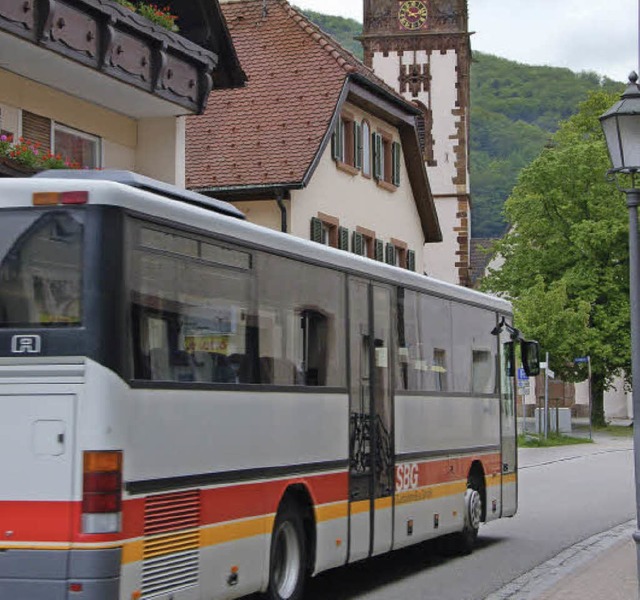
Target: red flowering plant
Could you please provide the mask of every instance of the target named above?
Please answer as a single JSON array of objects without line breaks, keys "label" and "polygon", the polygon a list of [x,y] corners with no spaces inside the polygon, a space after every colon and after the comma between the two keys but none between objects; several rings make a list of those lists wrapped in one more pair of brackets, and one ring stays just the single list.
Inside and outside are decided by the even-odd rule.
[{"label": "red flowering plant", "polygon": [[54,154],[49,151],[43,150],[40,142],[31,142],[21,137],[18,142],[14,142],[12,136],[2,135],[0,138],[0,157],[4,157],[13,161],[17,164],[25,167],[37,170],[46,169],[78,169],[82,166],[73,161],[67,160],[59,154]]},{"label": "red flowering plant", "polygon": [[179,28],[176,24],[177,16],[172,14],[169,7],[162,7],[154,4],[143,2],[133,2],[129,0],[114,0],[119,4],[137,13],[146,18],[153,23],[173,32],[178,32]]}]

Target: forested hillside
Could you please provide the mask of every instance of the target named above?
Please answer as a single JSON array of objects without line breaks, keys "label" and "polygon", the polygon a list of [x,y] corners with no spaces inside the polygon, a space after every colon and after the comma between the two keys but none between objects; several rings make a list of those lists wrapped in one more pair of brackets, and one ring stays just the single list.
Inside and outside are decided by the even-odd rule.
[{"label": "forested hillside", "polygon": [[516,182],[519,172],[535,158],[557,129],[559,122],[576,113],[579,105],[594,90],[622,91],[622,85],[592,73],[575,73],[567,69],[526,65],[474,51],[471,75],[471,185],[473,207],[472,214],[472,237],[496,237],[504,233],[505,224],[501,208]]},{"label": "forested hillside", "polygon": [[[575,113],[580,102],[586,99],[590,91],[601,89],[622,91],[622,85],[592,73],[576,73],[563,68],[530,66],[474,51],[471,75],[471,130],[470,149],[472,209],[472,237],[501,237],[505,229],[502,207],[516,182],[519,172],[536,157],[556,130],[559,122]],[[362,27],[357,21],[303,10],[305,15],[357,56],[362,59],[361,44],[353,39],[361,33]]]}]

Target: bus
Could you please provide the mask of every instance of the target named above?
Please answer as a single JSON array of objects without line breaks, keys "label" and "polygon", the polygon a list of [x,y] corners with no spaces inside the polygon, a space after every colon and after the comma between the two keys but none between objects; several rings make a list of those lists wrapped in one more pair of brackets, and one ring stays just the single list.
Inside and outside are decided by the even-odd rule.
[{"label": "bus", "polygon": [[535,348],[520,340],[508,301],[440,282],[417,273],[250,224],[233,205],[123,171],[48,171],[33,178],[0,179],[0,487],[0,598],[39,600],[230,599],[261,591],[271,600],[300,600],[308,576],[443,535],[461,553],[471,551],[481,523],[517,513],[517,474],[514,359],[520,345],[529,371],[536,368]]}]

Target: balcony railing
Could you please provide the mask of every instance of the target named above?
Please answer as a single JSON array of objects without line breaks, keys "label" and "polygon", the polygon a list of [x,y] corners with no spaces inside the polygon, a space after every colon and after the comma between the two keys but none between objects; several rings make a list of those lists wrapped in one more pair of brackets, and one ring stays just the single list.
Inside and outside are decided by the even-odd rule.
[{"label": "balcony railing", "polygon": [[[2,67],[25,75],[27,59],[13,61],[6,48],[20,52],[26,43],[65,58],[175,105],[175,114],[199,113],[204,110],[220,57],[215,53],[192,42],[178,33],[168,31],[110,0],[0,0],[0,40],[10,34],[13,42],[20,40],[24,45],[11,44],[3,46]],[[43,76],[42,69],[29,77],[55,87],[55,83]],[[81,90],[82,70],[70,69],[79,85]],[[46,55],[35,54],[35,59],[46,59]],[[56,68],[65,68],[62,64],[56,63]],[[31,55],[27,50],[23,56]]]}]

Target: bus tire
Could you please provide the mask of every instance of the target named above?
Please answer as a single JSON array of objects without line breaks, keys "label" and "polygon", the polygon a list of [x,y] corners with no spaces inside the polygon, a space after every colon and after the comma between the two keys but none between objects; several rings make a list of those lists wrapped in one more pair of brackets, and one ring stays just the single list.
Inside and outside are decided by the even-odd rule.
[{"label": "bus tire", "polygon": [[302,516],[295,503],[286,501],[279,509],[275,522],[271,542],[269,569],[269,581],[267,595],[268,600],[300,600],[303,596],[307,573],[307,549]]},{"label": "bus tire", "polygon": [[476,543],[480,524],[482,520],[483,510],[483,500],[481,484],[476,476],[471,475],[468,481],[464,499],[464,525],[462,531],[451,535],[447,537],[445,545],[445,552],[449,555],[469,555],[473,550]]}]

